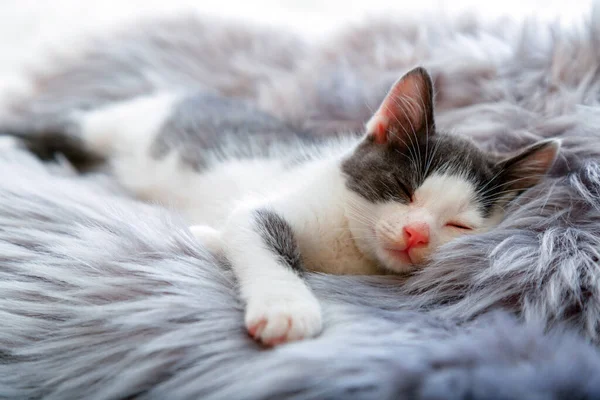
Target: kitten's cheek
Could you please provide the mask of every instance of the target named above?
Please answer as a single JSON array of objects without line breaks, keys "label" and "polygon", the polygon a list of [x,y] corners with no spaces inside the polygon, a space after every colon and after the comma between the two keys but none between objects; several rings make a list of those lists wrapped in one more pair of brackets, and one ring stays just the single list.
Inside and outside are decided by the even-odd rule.
[{"label": "kitten's cheek", "polygon": [[469,232],[461,231],[456,229],[452,229],[451,231],[446,233],[440,240],[438,247],[442,245],[446,244],[453,240],[469,234],[471,233]]}]

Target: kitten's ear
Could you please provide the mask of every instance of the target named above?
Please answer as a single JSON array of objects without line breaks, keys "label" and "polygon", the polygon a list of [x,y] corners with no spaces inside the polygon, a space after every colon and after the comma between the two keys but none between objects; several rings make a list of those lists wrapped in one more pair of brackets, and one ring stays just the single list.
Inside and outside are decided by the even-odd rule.
[{"label": "kitten's ear", "polygon": [[504,183],[505,190],[520,191],[527,189],[539,183],[544,176],[551,168],[558,154],[561,144],[560,140],[545,140],[537,143],[525,149],[518,154],[500,162],[498,166],[504,171],[501,176]]},{"label": "kitten's ear", "polygon": [[379,108],[366,125],[368,138],[380,144],[396,141],[407,143],[421,136],[432,135],[435,131],[433,113],[433,86],[431,78],[425,69],[420,66],[407,73],[394,84]]}]

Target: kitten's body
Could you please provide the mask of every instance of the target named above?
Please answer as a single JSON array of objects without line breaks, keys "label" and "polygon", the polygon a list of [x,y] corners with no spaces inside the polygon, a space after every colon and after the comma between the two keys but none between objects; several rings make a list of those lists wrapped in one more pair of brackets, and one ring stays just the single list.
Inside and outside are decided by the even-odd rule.
[{"label": "kitten's body", "polygon": [[[409,271],[422,264],[437,247],[460,235],[485,231],[498,222],[507,201],[537,182],[552,164],[559,146],[554,142],[540,143],[511,158],[503,158],[483,152],[467,140],[436,133],[433,115],[433,85],[424,69],[415,69],[398,81],[368,124],[366,135],[335,138],[319,145],[307,143],[306,137],[255,109],[225,99],[207,104],[207,98],[189,98],[178,94],[158,95],[134,100],[74,116],[71,122],[79,128],[75,140],[82,149],[106,159],[119,182],[139,198],[175,207],[188,218],[194,234],[210,249],[226,256],[237,276],[241,295],[246,302],[246,325],[250,334],[263,343],[272,344],[313,336],[321,330],[321,314],[318,302],[302,279],[303,269],[339,274],[366,274]],[[182,105],[198,104],[199,119],[182,126],[175,110]],[[171,143],[161,134],[165,129],[178,131],[200,143],[200,149],[182,139]]]},{"label": "kitten's body", "polygon": [[344,208],[345,198],[354,195],[346,188],[341,169],[342,160],[353,150],[360,136],[353,134],[332,138],[317,144],[303,138],[293,137],[289,140],[271,143],[262,148],[241,150],[236,136],[222,132],[221,141],[212,149],[204,149],[202,170],[183,164],[177,151],[170,152],[160,159],[151,157],[153,147],[167,119],[182,101],[190,101],[183,95],[162,95],[142,98],[79,116],[83,141],[89,149],[109,159],[114,173],[122,184],[140,198],[174,207],[185,216],[191,225],[201,225],[220,230],[235,209],[253,208],[258,204],[294,196],[312,218],[299,220],[294,226],[304,264],[309,270],[338,274],[363,274],[384,273],[381,268],[362,254],[353,242]]}]

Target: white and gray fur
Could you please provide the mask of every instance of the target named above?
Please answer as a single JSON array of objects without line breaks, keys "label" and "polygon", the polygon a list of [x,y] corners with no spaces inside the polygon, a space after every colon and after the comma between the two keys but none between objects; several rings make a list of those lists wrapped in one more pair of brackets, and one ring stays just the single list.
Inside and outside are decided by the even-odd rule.
[{"label": "white and gray fur", "polygon": [[[322,330],[320,305],[301,278],[304,270],[341,274],[381,274],[387,271],[406,272],[423,265],[437,248],[460,235],[482,233],[496,225],[509,201],[539,182],[555,160],[559,144],[546,140],[508,157],[483,151],[467,139],[437,132],[434,118],[432,81],[424,68],[414,68],[397,81],[367,125],[365,134],[351,134],[319,144],[303,145],[302,138],[280,121],[240,101],[213,96],[166,93],[141,97],[92,110],[73,113],[63,131],[30,132],[30,144],[54,138],[52,146],[62,143],[81,142],[81,152],[94,153],[94,159],[105,158],[117,181],[137,198],[177,208],[188,220],[193,234],[214,253],[225,257],[238,278],[240,294],[246,303],[245,323],[250,334],[267,345],[313,337]],[[405,228],[411,224],[426,227],[428,244],[411,248]],[[74,125],[79,133],[70,140]],[[74,150],[70,143],[66,155]]]},{"label": "white and gray fur", "polygon": [[[515,150],[542,138],[562,137],[564,151],[552,171],[554,179],[541,184],[513,203],[499,227],[487,233],[458,239],[440,250],[431,264],[401,286],[394,278],[325,277],[308,274],[309,283],[324,307],[325,328],[320,339],[296,344],[262,356],[243,335],[240,306],[211,318],[210,308],[236,297],[231,281],[212,287],[226,274],[209,262],[192,269],[202,256],[177,246],[169,234],[180,234],[172,226],[140,225],[137,212],[117,207],[124,198],[83,195],[84,185],[100,191],[88,177],[65,186],[41,173],[35,176],[21,163],[22,174],[7,177],[2,213],[12,209],[8,223],[26,230],[16,235],[3,230],[3,243],[10,244],[32,237],[35,243],[15,247],[3,265],[11,266],[7,287],[50,262],[59,266],[40,278],[31,277],[30,291],[12,291],[2,309],[8,317],[18,306],[21,324],[5,324],[2,343],[6,350],[5,388],[14,396],[85,396],[92,391],[100,398],[114,397],[111,383],[122,382],[116,392],[158,397],[166,391],[178,398],[243,394],[258,398],[294,393],[297,397],[395,397],[402,394],[433,398],[447,396],[485,398],[504,392],[506,398],[597,397],[589,382],[597,382],[597,352],[574,339],[548,339],[540,332],[502,321],[475,330],[460,323],[493,309],[504,307],[532,325],[537,320],[545,330],[568,326],[597,342],[600,298],[597,288],[598,215],[598,127],[596,57],[598,18],[594,15],[589,26],[575,33],[551,28],[527,29],[504,23],[484,28],[472,20],[428,23],[374,21],[353,29],[319,48],[289,45],[276,48],[281,35],[265,41],[263,32],[253,36],[261,46],[276,46],[273,50],[240,44],[240,55],[252,51],[283,55],[302,63],[255,62],[246,57],[242,70],[270,72],[247,79],[222,67],[234,49],[230,47],[199,72],[196,62],[175,62],[165,69],[162,61],[177,53],[179,60],[202,60],[204,33],[212,26],[197,22],[154,24],[93,48],[78,60],[38,79],[38,92],[14,107],[13,113],[43,126],[72,112],[140,94],[157,94],[167,87],[188,87],[191,79],[227,96],[241,95],[297,132],[317,136],[352,126],[362,126],[393,81],[418,59],[432,71],[438,88],[438,128],[457,130],[498,151]],[[195,352],[168,346],[140,351],[132,329],[148,338],[172,334],[191,345]],[[469,371],[432,359],[431,368],[419,369],[427,355],[451,354],[457,342],[439,340],[446,334],[464,342],[478,356],[468,357],[464,346],[454,355]],[[150,73],[131,80],[162,76],[132,89],[125,83],[112,88],[106,77],[135,76],[139,60],[130,49],[144,55],[143,65]],[[214,271],[193,281],[203,287],[188,291],[180,276],[170,273],[191,253],[190,271]],[[268,382],[243,373],[265,368],[248,354],[264,359],[278,373]],[[195,325],[189,317],[173,322],[160,320],[158,314],[170,315],[178,307],[204,317]],[[136,268],[161,264],[147,273],[172,289],[150,290]],[[24,294],[64,297],[51,308],[37,308]],[[384,336],[406,332],[413,332],[414,343],[402,336],[397,351]],[[108,342],[95,341],[83,328],[117,335]],[[215,321],[224,321],[217,331],[231,330],[240,342],[212,333]],[[224,360],[203,352],[214,350],[217,342],[231,359]],[[200,45],[191,51],[179,51],[180,38]],[[544,360],[523,372],[512,373],[515,364],[531,366],[531,360]],[[77,230],[80,225],[98,227],[90,237]],[[314,372],[327,359],[330,376]],[[212,368],[222,380],[199,378]],[[139,380],[118,380],[118,374],[136,374]],[[160,303],[164,298],[182,300],[173,307]],[[126,292],[144,299],[142,303],[127,301]],[[103,318],[84,307],[90,305],[106,313]],[[471,374],[474,365],[482,365],[482,373]],[[173,253],[174,264],[159,257]],[[438,316],[433,325],[426,323],[432,313]],[[39,221],[56,221],[42,229]],[[227,371],[236,372],[236,386]],[[177,248],[154,252],[163,245]],[[152,373],[167,369],[168,377]],[[108,282],[99,284],[98,271]],[[114,302],[109,293],[126,300]],[[402,309],[419,310],[405,315]],[[137,327],[122,326],[127,320]],[[432,335],[422,334],[427,326]]]}]

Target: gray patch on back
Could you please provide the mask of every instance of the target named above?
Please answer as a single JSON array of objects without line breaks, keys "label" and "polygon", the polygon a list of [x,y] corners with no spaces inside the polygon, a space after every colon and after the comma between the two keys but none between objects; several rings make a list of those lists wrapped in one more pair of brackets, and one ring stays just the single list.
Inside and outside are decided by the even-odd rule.
[{"label": "gray patch on back", "polygon": [[[251,157],[267,154],[270,145],[274,143],[283,143],[306,138],[303,134],[293,129],[280,120],[244,101],[208,94],[195,94],[184,98],[175,108],[172,114],[163,126],[151,148],[151,155],[155,158],[162,158],[172,151],[177,151],[185,164],[199,170],[206,166],[208,154],[226,157]],[[231,142],[235,146],[227,146]]]}]

